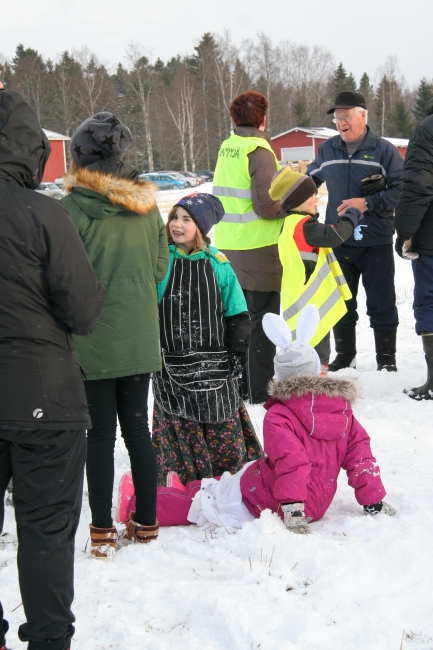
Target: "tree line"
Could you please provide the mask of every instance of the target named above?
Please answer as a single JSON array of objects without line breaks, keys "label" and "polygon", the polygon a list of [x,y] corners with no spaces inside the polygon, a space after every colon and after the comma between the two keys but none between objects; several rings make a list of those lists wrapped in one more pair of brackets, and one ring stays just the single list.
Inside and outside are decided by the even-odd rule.
[{"label": "tree line", "polygon": [[377,72],[375,86],[366,71],[358,82],[341,62],[337,65],[332,53],[323,47],[300,45],[287,41],[274,45],[270,37],[263,32],[237,46],[227,31],[221,36],[205,32],[191,55],[179,55],[165,62],[159,58],[153,61],[148,51],[134,43],[129,44],[123,61],[112,72],[86,47],[74,52],[65,51],[55,61],[45,60],[38,51],[19,44],[11,60],[0,54],[0,62],[5,86],[21,94],[35,110],[43,127],[70,136],[80,122],[98,111],[112,111],[131,128],[134,139],[126,158],[140,170],[175,169],[214,169],[219,145],[229,134],[231,127],[229,108],[231,99],[242,91],[254,89],[266,94],[270,103],[266,130],[273,136],[296,126],[334,126],[326,112],[336,94],[343,90],[359,91],[365,96],[369,110],[369,124],[378,135],[408,138],[413,128],[424,116],[425,109],[433,103],[433,80],[422,79],[416,89],[410,90],[400,74],[396,57],[389,57]]}]

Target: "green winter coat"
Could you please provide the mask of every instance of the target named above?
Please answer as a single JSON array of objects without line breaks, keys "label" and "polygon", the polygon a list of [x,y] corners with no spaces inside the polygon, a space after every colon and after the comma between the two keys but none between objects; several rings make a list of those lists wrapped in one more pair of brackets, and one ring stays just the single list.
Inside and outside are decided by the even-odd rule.
[{"label": "green winter coat", "polygon": [[156,186],[147,182],[137,182],[81,167],[65,177],[64,187],[69,194],[62,199],[81,237],[99,281],[107,290],[107,297],[99,320],[92,334],[87,337],[73,337],[80,363],[88,380],[112,378],[149,373],[161,370],[158,312],[156,284],[162,281],[167,272],[168,250],[165,227],[155,202]]}]

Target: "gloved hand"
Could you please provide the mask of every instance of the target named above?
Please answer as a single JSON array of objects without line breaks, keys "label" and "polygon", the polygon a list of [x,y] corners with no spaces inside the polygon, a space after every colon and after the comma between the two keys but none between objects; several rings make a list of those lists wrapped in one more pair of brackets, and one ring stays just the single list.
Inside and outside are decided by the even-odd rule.
[{"label": "gloved hand", "polygon": [[395,250],[399,256],[403,259],[403,246],[406,238],[398,234],[395,243]]},{"label": "gloved hand", "polygon": [[381,501],[376,504],[364,506],[364,514],[374,516],[378,514],[383,514],[391,516],[395,516],[397,512],[395,508],[385,502]]},{"label": "gloved hand", "polygon": [[244,366],[246,362],[246,358],[244,362],[242,357],[247,355],[242,355],[241,353],[237,354],[232,353],[229,355],[229,359],[230,373],[231,377],[236,379],[241,377],[243,373]]},{"label": "gloved hand", "polygon": [[361,211],[353,207],[349,207],[345,213],[340,215],[340,219],[346,219],[350,221],[353,225],[354,229],[364,220],[364,215]]},{"label": "gloved hand", "polygon": [[304,512],[304,505],[301,501],[296,503],[284,504],[281,506],[284,514],[284,524],[289,531],[298,534],[311,534],[311,530],[309,524],[310,518],[306,519]]}]

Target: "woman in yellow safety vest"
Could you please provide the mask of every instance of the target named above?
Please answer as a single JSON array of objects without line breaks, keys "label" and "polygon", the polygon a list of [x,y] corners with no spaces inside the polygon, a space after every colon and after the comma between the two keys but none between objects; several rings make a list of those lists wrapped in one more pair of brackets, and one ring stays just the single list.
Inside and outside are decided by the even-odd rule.
[{"label": "woman in yellow safety vest", "polygon": [[351,294],[338,262],[332,251],[350,237],[364,215],[355,208],[349,208],[336,225],[326,225],[318,222],[316,187],[314,181],[308,176],[292,171],[289,167],[285,167],[274,176],[269,193],[274,200],[279,200],[287,215],[278,242],[279,255],[283,269],[282,289],[281,293],[282,299],[283,316],[292,333],[292,339],[296,341],[296,324],[300,311],[308,304],[314,304],[318,308],[320,316],[319,326],[310,344],[315,347],[319,355],[323,372],[327,371],[330,353],[330,331],[347,311],[345,301],[351,299]]}]

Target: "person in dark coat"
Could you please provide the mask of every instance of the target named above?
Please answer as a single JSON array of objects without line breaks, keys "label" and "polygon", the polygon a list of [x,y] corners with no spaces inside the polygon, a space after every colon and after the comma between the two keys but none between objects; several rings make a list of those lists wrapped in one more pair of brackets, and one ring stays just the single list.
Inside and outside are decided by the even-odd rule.
[{"label": "person in dark coat", "polygon": [[333,328],[337,355],[329,366],[329,371],[336,371],[344,367],[356,366],[356,354],[357,293],[361,278],[366,293],[367,311],[374,334],[378,370],[396,371],[396,336],[398,324],[394,278],[395,271],[393,249],[393,212],[399,195],[403,162],[397,148],[386,140],[374,134],[367,124],[368,113],[365,99],[361,94],[352,92],[340,92],[327,113],[332,114],[339,134],[320,144],[317,157],[307,168],[307,172],[319,187],[325,181],[328,189],[328,202],[325,223],[336,224],[343,213],[349,208],[356,208],[365,215],[363,223],[356,227],[352,236],[334,251],[353,297],[347,303],[348,312]]},{"label": "person in dark coat", "polygon": [[119,537],[111,517],[114,476],[114,452],[118,417],[122,435],[129,454],[137,499],[136,507],[122,536],[143,544],[157,538],[156,503],[157,469],[148,423],[147,408],[150,373],[161,370],[157,292],[156,285],[164,278],[168,263],[168,247],[164,224],[156,203],[156,185],[137,179],[138,172],[121,160],[132,139],[130,130],[111,113],[101,112],[87,119],[76,130],[71,139],[72,170],[65,178],[63,187],[68,193],[62,200],[80,235],[98,278],[108,291],[101,317],[91,339],[76,341],[78,354],[86,376],[85,385],[93,428],[88,429],[88,447],[86,468],[92,521],[90,527],[92,556],[104,560],[112,560]]},{"label": "person in dark coat", "polygon": [[[23,606],[27,621],[19,629],[19,640],[28,643],[28,650],[66,650],[70,648],[75,619],[71,611],[73,591],[74,539],[80,516],[86,448],[85,430],[90,422],[81,371],[71,334],[87,335],[92,332],[101,311],[106,292],[98,282],[78,234],[66,211],[59,202],[33,191],[40,183],[50,151],[50,146],[34,112],[18,94],[0,89],[0,218],[2,226],[0,247],[0,532],[4,521],[4,493],[12,476],[18,540],[18,570]],[[5,644],[4,635],[8,628],[0,605],[0,648]]]},{"label": "person in dark coat", "polygon": [[395,226],[397,233],[395,249],[399,256],[405,259],[412,259],[412,267],[414,278],[414,301],[413,306],[416,325],[416,333],[421,336],[427,367],[427,381],[421,386],[407,391],[410,397],[417,400],[433,399],[433,224],[433,105],[427,110],[427,116],[415,129],[410,139],[403,170],[401,193],[396,207]]}]

